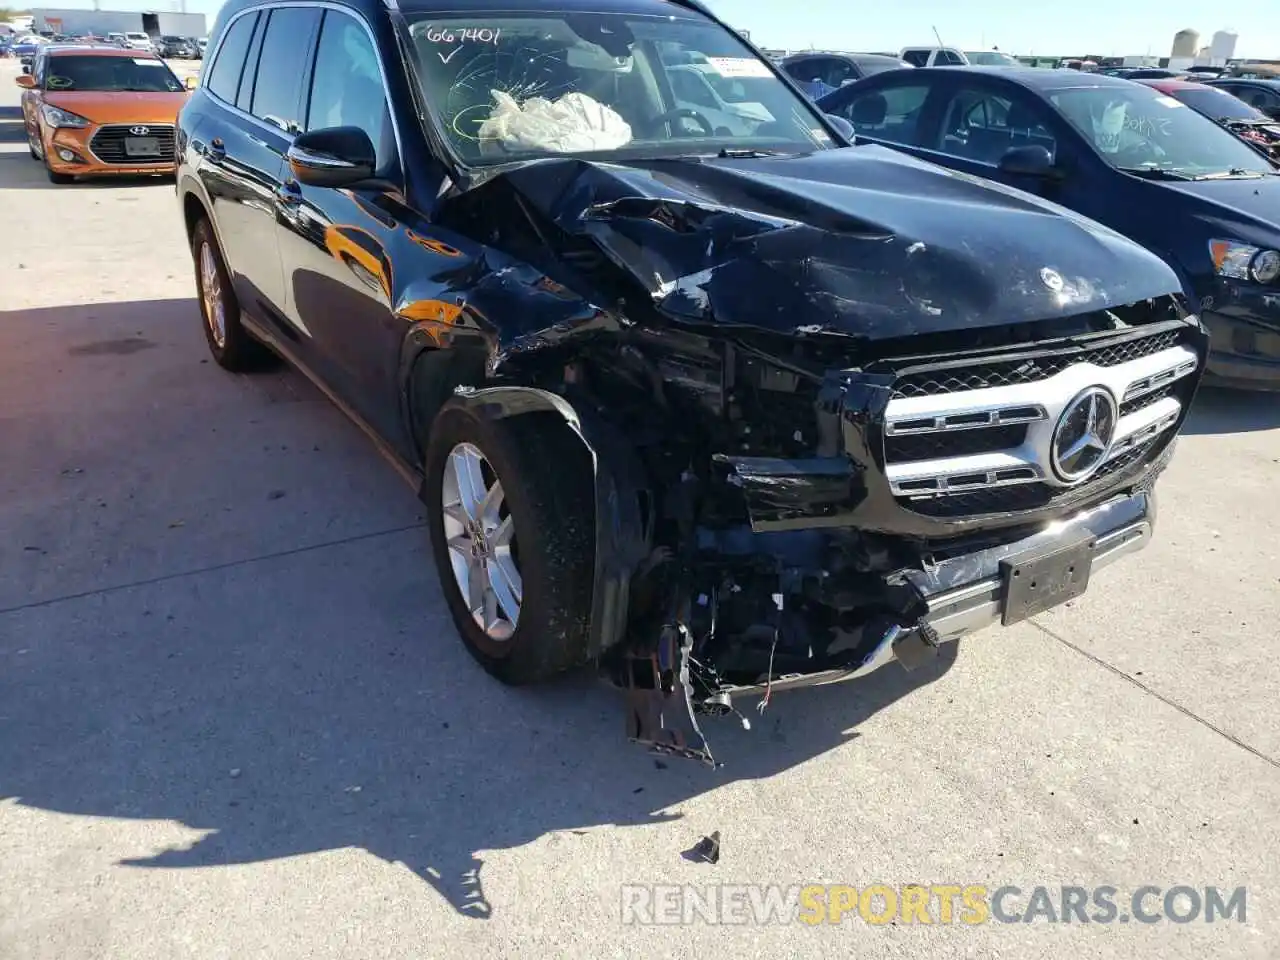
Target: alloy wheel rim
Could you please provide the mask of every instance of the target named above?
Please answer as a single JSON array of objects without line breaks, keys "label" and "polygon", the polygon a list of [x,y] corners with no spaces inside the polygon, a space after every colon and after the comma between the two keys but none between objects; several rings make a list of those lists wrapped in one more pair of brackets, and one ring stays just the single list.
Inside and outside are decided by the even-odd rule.
[{"label": "alloy wheel rim", "polygon": [[510,640],[518,624],[522,601],[522,579],[519,569],[513,521],[501,484],[485,456],[473,443],[460,443],[451,450],[444,466],[441,507],[451,567],[458,590],[477,626],[492,640],[502,642]]},{"label": "alloy wheel rim", "polygon": [[206,320],[215,343],[220,348],[224,347],[226,342],[226,321],[220,281],[211,247],[208,242],[203,242],[200,249],[201,293]]}]

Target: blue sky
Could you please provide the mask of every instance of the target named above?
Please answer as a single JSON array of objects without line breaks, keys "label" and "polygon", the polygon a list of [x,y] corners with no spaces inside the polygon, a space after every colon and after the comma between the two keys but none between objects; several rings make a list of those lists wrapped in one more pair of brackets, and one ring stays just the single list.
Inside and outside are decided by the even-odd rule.
[{"label": "blue sky", "polygon": [[[1054,3],[1031,0],[886,0],[867,2],[850,0],[708,0],[714,9],[737,27],[750,30],[753,40],[765,47],[801,48],[813,45],[855,50],[896,50],[904,46],[934,43],[932,28],[936,26],[945,43],[968,50],[992,47],[1018,54],[1064,54],[1092,52],[1104,55],[1147,54],[1168,56],[1174,32],[1187,27],[1199,31],[1205,44],[1216,30],[1232,29],[1240,34],[1237,56],[1280,60],[1280,4],[1275,0],[1240,0],[1218,5],[1199,0],[1070,0]],[[220,0],[188,0],[187,10],[214,15]],[[106,0],[104,9],[142,9],[149,4]],[[49,7],[90,7],[86,0],[47,0]],[[177,4],[152,0],[155,9],[177,9]],[[1224,12],[1215,15],[1214,5]]]},{"label": "blue sky", "polygon": [[1280,5],[1274,0],[1234,0],[1229,4],[1206,3],[1202,0],[1072,0],[1058,3],[1011,0],[893,0],[874,2],[851,0],[708,0],[714,10],[737,27],[750,30],[753,42],[766,47],[828,46],[859,50],[896,50],[907,45],[934,44],[932,27],[936,27],[946,44],[968,49],[998,48],[1016,54],[1064,54],[1092,52],[1107,56],[1148,53],[1168,57],[1174,33],[1186,27],[1198,31],[1205,45],[1216,30],[1228,29],[1240,34],[1236,56],[1280,59]]}]

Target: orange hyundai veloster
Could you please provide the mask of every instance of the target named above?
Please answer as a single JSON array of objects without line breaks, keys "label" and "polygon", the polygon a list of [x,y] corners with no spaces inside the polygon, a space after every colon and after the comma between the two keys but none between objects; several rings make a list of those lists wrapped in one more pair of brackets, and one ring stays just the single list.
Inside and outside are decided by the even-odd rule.
[{"label": "orange hyundai veloster", "polygon": [[176,165],[174,131],[177,114],[189,95],[186,87],[159,57],[142,51],[100,47],[68,47],[50,50],[38,57],[32,73],[17,77],[17,84],[25,89],[21,100],[31,156],[43,162],[53,183],[67,183],[80,176],[173,174]]}]

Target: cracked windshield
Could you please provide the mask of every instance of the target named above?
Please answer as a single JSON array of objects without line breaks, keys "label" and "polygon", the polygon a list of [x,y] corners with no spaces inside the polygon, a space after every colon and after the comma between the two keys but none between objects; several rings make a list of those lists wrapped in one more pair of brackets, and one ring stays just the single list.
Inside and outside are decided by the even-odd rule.
[{"label": "cracked windshield", "polygon": [[604,14],[557,14],[508,18],[436,19],[413,22],[411,29],[422,85],[455,150],[468,163],[496,163],[547,155],[603,152],[678,154],[729,151],[800,152],[831,145],[817,111],[781,82],[769,66],[731,33],[694,15],[654,17]]},{"label": "cracked windshield", "polygon": [[1180,100],[1150,87],[1132,86],[1084,87],[1059,91],[1049,99],[1094,146],[1107,162],[1128,172],[1160,179],[1192,179],[1263,176],[1275,172],[1275,167],[1256,150],[1232,136],[1224,135],[1215,122]]}]

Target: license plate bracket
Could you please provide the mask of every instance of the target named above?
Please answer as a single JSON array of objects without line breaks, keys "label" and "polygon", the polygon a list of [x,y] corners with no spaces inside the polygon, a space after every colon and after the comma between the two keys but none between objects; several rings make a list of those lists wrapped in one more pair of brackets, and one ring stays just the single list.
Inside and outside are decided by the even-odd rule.
[{"label": "license plate bracket", "polygon": [[1000,563],[1003,585],[1002,625],[1008,626],[1025,620],[1078,597],[1087,591],[1097,539],[1093,534],[1086,531],[1077,538],[1006,559]]},{"label": "license plate bracket", "polygon": [[160,150],[159,139],[155,137],[127,137],[124,141],[125,155],[132,157],[139,157],[154,158],[160,156]]}]

